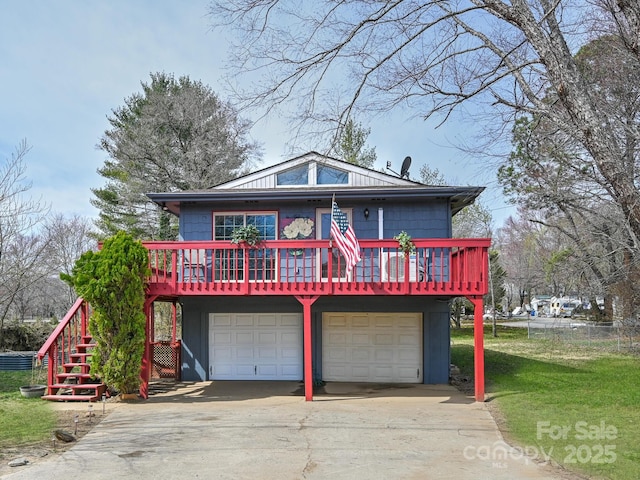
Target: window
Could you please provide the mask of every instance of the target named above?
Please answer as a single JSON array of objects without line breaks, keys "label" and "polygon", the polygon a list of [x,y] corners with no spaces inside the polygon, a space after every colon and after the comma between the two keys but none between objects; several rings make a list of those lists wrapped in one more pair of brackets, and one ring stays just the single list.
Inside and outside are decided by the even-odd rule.
[{"label": "window", "polygon": [[317,184],[348,184],[348,172],[331,167],[326,165],[318,164],[317,169]]},{"label": "window", "polygon": [[310,182],[308,181],[309,173],[308,164],[304,164],[299,166],[285,171],[277,174],[277,185],[306,185]]},{"label": "window", "polygon": [[[273,212],[266,213],[261,212],[253,213],[236,213],[214,214],[214,240],[230,240],[233,232],[236,228],[248,225],[254,225],[259,231],[262,240],[276,240],[277,215]],[[244,276],[244,253],[237,250],[221,249],[215,251],[214,280],[235,281],[242,281]],[[249,281],[271,281],[276,279],[276,268],[275,249],[258,248],[249,250]]]},{"label": "window", "polygon": [[261,239],[266,240],[276,240],[276,213],[247,213],[245,214],[235,213],[233,214],[218,214],[214,215],[214,240],[230,240],[233,232],[236,228],[248,225],[254,225],[260,232]]}]

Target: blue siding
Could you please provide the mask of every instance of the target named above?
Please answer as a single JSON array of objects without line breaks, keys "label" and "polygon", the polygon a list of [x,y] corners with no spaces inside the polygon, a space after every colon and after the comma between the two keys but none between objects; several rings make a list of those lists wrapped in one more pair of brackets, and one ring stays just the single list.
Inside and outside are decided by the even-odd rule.
[{"label": "blue siding", "polygon": [[[320,297],[312,307],[312,323],[314,379],[322,379],[322,312],[417,312],[423,314],[423,369],[424,384],[447,383],[449,378],[449,367],[450,361],[449,346],[450,340],[448,304],[424,297],[328,297]],[[183,299],[183,380],[204,380],[208,379],[208,313],[241,312],[247,313],[268,312],[302,312],[302,305],[292,297],[192,297]]]},{"label": "blue siding", "polygon": [[181,354],[182,370],[181,374],[183,380],[190,381],[201,381],[207,379],[208,361],[208,323],[206,312],[202,312],[199,308],[192,308],[186,301],[182,306],[182,347]]},{"label": "blue siding", "polygon": [[[448,383],[450,357],[449,348],[449,305],[427,297],[322,297],[312,306],[312,314],[314,378],[321,379],[322,351],[322,312],[383,312],[396,311],[423,313],[424,383]],[[183,297],[183,331],[182,374],[184,380],[206,380],[208,376],[208,314],[214,312],[302,312],[302,307],[293,297]],[[384,208],[384,238],[390,239],[404,229],[414,238],[449,238],[451,234],[450,204],[445,199],[422,203],[394,203],[382,201],[355,203],[342,202],[336,199],[342,209],[353,209],[353,224],[357,237],[364,239],[378,239],[378,208]],[[316,219],[316,208],[328,209],[330,205],[290,203],[284,204],[261,202],[259,204],[229,203],[224,210],[210,204],[182,205],[180,220],[180,239],[185,240],[211,240],[213,231],[213,213],[226,211],[277,211],[280,218],[300,216]],[[297,257],[300,263],[286,266],[283,260],[279,268],[291,270],[301,268],[301,257]],[[430,273],[439,271],[439,262],[430,260],[428,267]],[[299,274],[307,274],[311,281],[314,276],[310,270]],[[365,219],[364,208],[369,209],[369,217]]]},{"label": "blue siding", "polygon": [[[408,232],[413,238],[449,238],[451,232],[450,209],[448,202],[444,200],[418,204],[398,203],[394,204],[385,202],[360,204],[341,203],[340,207],[344,209],[353,208],[353,226],[358,238],[369,239],[378,238],[378,208],[383,207],[384,225],[384,238],[392,238],[403,230]],[[214,208],[210,205],[183,205],[181,210],[180,223],[180,239],[185,240],[212,240],[212,227]],[[260,202],[259,206],[245,204],[237,205],[230,205],[224,210],[216,206],[215,212],[232,211],[277,211],[280,218],[300,216],[316,219],[316,208],[329,208],[329,205],[280,205]],[[367,220],[364,216],[365,207],[370,213]]]},{"label": "blue siding", "polygon": [[425,316],[423,335],[424,335],[424,384],[437,384],[448,383],[449,379],[450,365],[450,330],[449,311],[445,312],[432,312]]}]

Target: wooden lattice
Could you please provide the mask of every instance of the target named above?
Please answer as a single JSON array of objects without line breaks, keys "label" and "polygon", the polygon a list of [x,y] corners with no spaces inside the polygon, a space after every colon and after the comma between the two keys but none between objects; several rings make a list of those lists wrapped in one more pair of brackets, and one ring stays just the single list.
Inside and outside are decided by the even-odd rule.
[{"label": "wooden lattice", "polygon": [[153,366],[151,375],[153,379],[164,379],[169,378],[178,380],[180,377],[180,343],[164,342],[154,342],[152,345]]}]

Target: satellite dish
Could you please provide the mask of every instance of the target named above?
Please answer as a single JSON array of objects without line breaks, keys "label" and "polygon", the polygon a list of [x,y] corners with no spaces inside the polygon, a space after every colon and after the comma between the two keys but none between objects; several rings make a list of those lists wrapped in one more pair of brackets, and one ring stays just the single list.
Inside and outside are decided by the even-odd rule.
[{"label": "satellite dish", "polygon": [[401,167],[400,177],[403,178],[409,178],[409,170],[411,163],[412,160],[410,156],[407,156],[404,160]]}]

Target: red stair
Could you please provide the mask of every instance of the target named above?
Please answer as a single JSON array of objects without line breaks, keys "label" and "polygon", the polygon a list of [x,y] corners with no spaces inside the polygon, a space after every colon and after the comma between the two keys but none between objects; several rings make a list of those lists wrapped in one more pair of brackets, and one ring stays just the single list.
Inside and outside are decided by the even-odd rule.
[{"label": "red stair", "polygon": [[106,391],[106,385],[90,376],[90,364],[91,350],[95,347],[88,329],[88,306],[82,299],[78,299],[38,352],[36,357],[40,362],[48,355],[48,369],[47,392],[42,398],[46,400],[63,401],[98,401]]}]

